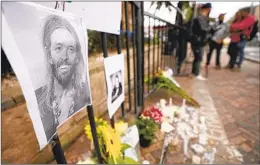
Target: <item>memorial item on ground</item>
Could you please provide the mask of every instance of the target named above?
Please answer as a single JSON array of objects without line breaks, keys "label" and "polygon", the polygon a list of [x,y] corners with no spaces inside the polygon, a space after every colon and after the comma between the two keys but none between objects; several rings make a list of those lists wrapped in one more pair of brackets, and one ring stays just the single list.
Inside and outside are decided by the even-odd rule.
[{"label": "memorial item on ground", "polygon": [[[151,113],[147,110],[140,115],[136,121],[136,124],[139,132],[140,144],[141,147],[147,147],[151,145],[154,135],[155,131],[157,130],[158,126],[154,119],[152,118]],[[158,118],[156,115],[156,120],[160,121],[161,114],[158,113]]]},{"label": "memorial item on ground", "polygon": [[146,77],[145,79],[145,83],[150,86],[155,86],[156,91],[157,90],[161,88],[165,88],[169,90],[169,91],[177,94],[183,98],[187,100],[187,102],[191,103],[194,107],[200,107],[200,104],[193,98],[186,93],[174,79],[172,73],[170,69],[166,71],[161,70],[156,74],[155,74],[154,78],[150,78]]},{"label": "memorial item on ground", "polygon": [[[127,144],[121,143],[120,137],[121,131],[116,130],[118,129],[121,130],[121,128],[117,126],[117,129],[113,129],[105,120],[96,118],[95,120],[96,124],[97,135],[101,153],[102,159],[104,163],[109,164],[138,164],[138,162],[137,162],[131,158],[126,156],[123,154],[126,149],[131,148],[131,146]],[[88,139],[93,140],[92,134],[90,125],[89,124],[85,126],[85,134],[87,135]],[[120,125],[123,126],[125,129],[125,125]]]}]

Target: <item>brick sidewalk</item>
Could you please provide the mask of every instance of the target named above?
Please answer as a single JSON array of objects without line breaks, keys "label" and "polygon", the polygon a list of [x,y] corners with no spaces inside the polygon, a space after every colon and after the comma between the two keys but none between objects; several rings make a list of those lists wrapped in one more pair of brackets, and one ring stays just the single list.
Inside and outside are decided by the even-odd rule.
[{"label": "brick sidewalk", "polygon": [[[252,62],[244,61],[242,68],[240,72],[232,72],[229,70],[224,69],[220,70],[210,69],[210,74],[209,79],[207,83],[212,97],[227,134],[228,138],[232,144],[236,145],[236,147],[243,155],[244,159],[244,163],[250,164],[255,163],[260,163],[259,134],[260,129],[259,124],[259,115],[260,107],[259,102],[260,98],[259,91],[260,91],[259,86],[260,85],[259,81],[260,65]],[[223,55],[222,58],[222,63],[225,64],[227,63],[227,56]]]}]

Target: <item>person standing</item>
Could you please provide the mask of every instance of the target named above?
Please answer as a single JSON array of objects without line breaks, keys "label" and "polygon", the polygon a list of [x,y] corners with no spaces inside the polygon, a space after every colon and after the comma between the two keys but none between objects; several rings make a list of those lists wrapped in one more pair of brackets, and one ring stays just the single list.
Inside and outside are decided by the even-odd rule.
[{"label": "person standing", "polygon": [[205,78],[200,75],[200,65],[202,60],[203,52],[203,48],[207,43],[209,39],[210,34],[211,34],[213,29],[209,26],[209,16],[211,9],[212,6],[211,3],[205,3],[207,4],[203,4],[200,9],[200,15],[196,18],[193,21],[192,29],[191,44],[192,50],[194,55],[194,59],[192,67],[192,74],[195,75],[198,80],[206,80]]},{"label": "person standing", "polygon": [[244,51],[246,44],[246,42],[250,35],[252,31],[253,27],[254,24],[256,20],[254,16],[251,14],[250,13],[249,8],[244,8],[246,9],[241,9],[240,11],[243,18],[243,20],[242,21],[235,24],[231,25],[231,27],[235,32],[236,30],[240,32],[240,40],[237,45],[238,50],[238,54],[237,58],[239,58],[237,62],[238,68],[241,68],[242,63],[244,59]]},{"label": "person standing", "polygon": [[[238,50],[234,51],[237,53],[233,53],[233,59],[232,57],[230,68],[233,69],[235,64],[239,65],[238,66],[238,68],[240,68],[244,58],[244,49],[246,45],[246,40],[249,38],[253,28],[255,21],[255,17],[249,13],[249,9],[241,9],[238,13],[239,18],[240,20],[233,22],[230,27],[231,37],[231,41],[235,42],[236,46],[233,46]],[[237,58],[239,58],[238,61],[237,63]]]},{"label": "person standing", "polygon": [[228,36],[229,32],[228,26],[225,22],[224,24],[224,19],[225,13],[221,13],[218,18],[218,22],[215,25],[215,27],[217,30],[211,38],[210,42],[209,43],[209,53],[207,55],[207,59],[206,66],[210,65],[210,63],[213,51],[216,49],[216,69],[220,69],[221,68],[220,61],[220,57],[221,51],[223,44],[223,40]]},{"label": "person standing", "polygon": [[236,61],[238,52],[237,45],[240,41],[240,33],[239,33],[233,29],[231,28],[232,26],[233,25],[238,23],[242,21],[243,18],[241,12],[239,11],[237,12],[236,12],[234,21],[232,23],[230,26],[230,36],[231,41],[228,48],[228,54],[230,55],[230,59],[228,64],[226,68],[233,69],[235,64],[236,64]]}]

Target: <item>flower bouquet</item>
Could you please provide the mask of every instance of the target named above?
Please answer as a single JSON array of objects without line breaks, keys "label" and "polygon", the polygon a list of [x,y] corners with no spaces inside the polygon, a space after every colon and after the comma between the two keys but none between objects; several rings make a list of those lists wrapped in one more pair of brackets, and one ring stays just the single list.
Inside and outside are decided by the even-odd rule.
[{"label": "flower bouquet", "polygon": [[[110,164],[140,164],[131,158],[124,156],[124,151],[131,147],[127,144],[122,144],[120,138],[120,136],[124,130],[122,130],[122,128],[124,129],[125,127],[123,123],[117,124],[116,123],[118,129],[120,130],[113,129],[107,122],[102,119],[97,119],[96,117],[95,122],[96,120],[96,125],[97,135],[99,143],[102,159],[103,163]],[[90,140],[94,140],[92,138],[91,128],[89,124],[85,126],[85,133]]]},{"label": "flower bouquet", "polygon": [[171,69],[166,70],[168,71],[163,71],[161,70],[157,73],[155,74],[154,78],[145,78],[145,83],[150,86],[152,86],[154,85],[156,90],[161,88],[165,88],[172,92],[176,93],[193,105],[195,106],[193,107],[200,107],[199,103],[185,92],[175,80],[174,80],[172,71],[171,70]]},{"label": "flower bouquet", "polygon": [[137,127],[139,131],[140,146],[143,147],[147,147],[151,145],[153,137],[154,137],[154,133],[158,127],[158,123],[159,125],[162,121],[162,114],[160,110],[157,108],[153,107],[150,109],[144,110],[142,114],[139,117],[136,122]]}]

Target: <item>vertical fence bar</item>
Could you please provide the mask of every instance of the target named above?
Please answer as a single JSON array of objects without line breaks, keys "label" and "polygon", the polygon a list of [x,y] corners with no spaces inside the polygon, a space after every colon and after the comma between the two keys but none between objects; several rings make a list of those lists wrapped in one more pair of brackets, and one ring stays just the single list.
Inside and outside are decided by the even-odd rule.
[{"label": "vertical fence bar", "polygon": [[142,71],[142,93],[141,97],[142,99],[142,103],[141,105],[143,108],[144,104],[144,81],[145,65],[145,57],[144,59],[145,55],[144,42],[144,2],[142,1],[140,2],[141,6],[140,8],[141,12],[141,46],[142,54],[141,52],[142,58],[142,66],[141,64],[142,68],[141,67]]},{"label": "vertical fence bar", "polygon": [[60,143],[60,141],[58,135],[56,135],[58,134],[54,135],[53,139],[51,145],[52,143],[52,151],[54,155],[55,159],[58,165],[59,164],[67,164],[66,157],[65,159],[64,152]]},{"label": "vertical fence bar", "polygon": [[[102,161],[101,151],[100,150],[98,139],[96,128],[95,119],[94,115],[93,106],[91,105],[89,106],[87,106],[88,117],[90,122],[91,129],[93,141],[95,149],[96,155],[97,155],[98,163],[100,164],[104,163]],[[61,163],[56,162],[59,164]]]},{"label": "vertical fence bar", "polygon": [[162,26],[161,35],[161,67],[163,70],[163,56],[164,58],[163,52],[164,54],[163,45],[164,45],[163,41],[164,33],[163,34],[164,30],[164,24],[165,23],[161,22]]},{"label": "vertical fence bar", "polygon": [[[153,74],[153,78],[154,80],[155,72],[155,19],[152,20],[154,20],[153,27],[153,65],[152,63],[153,71],[152,69]],[[154,85],[153,86],[154,88]]]},{"label": "vertical fence bar", "polygon": [[132,36],[132,42],[133,46],[132,44],[133,50],[133,61],[134,77],[134,113],[137,114],[137,101],[138,103],[137,96],[137,74],[136,57],[136,26],[135,28],[136,21],[136,17],[135,12],[136,14],[135,10],[136,6],[132,3],[132,33],[133,31]]},{"label": "vertical fence bar", "polygon": [[151,29],[150,24],[150,18],[148,15],[148,20],[149,18],[148,23],[149,23],[148,26],[148,94],[150,91],[150,84],[149,86],[150,82],[150,39],[151,41],[150,34],[150,27]]},{"label": "vertical fence bar", "polygon": [[[137,54],[137,84],[138,100],[138,108],[140,111],[142,98],[141,96],[143,88],[142,90],[142,64],[141,59],[142,61],[142,54],[141,56],[142,50],[142,46],[141,39],[142,41],[141,30],[141,20],[142,22],[141,15],[142,17],[140,8],[137,8],[136,13],[137,17],[136,32]],[[138,113],[140,113],[139,111]]]},{"label": "vertical fence bar", "polygon": [[158,73],[160,59],[160,53],[159,55],[160,49],[160,22],[158,19],[158,27],[157,25],[158,31],[158,35],[157,40],[158,44],[157,51],[158,52],[157,57],[157,71]]},{"label": "vertical fence bar", "polygon": [[[104,58],[108,57],[107,46],[107,34],[103,32],[101,32],[101,38],[102,46],[103,54]],[[110,123],[113,128],[114,128],[114,116],[112,116],[110,120]],[[106,81],[108,81],[107,79]]]},{"label": "vertical fence bar", "polygon": [[[116,35],[116,39],[117,49],[117,53],[120,54],[121,54],[121,40],[120,35]],[[123,119],[125,116],[124,106],[124,102],[122,102],[121,107],[121,113]],[[122,22],[120,25],[121,28],[119,29],[122,29]]]},{"label": "vertical fence bar", "polygon": [[[165,36],[166,40],[165,38],[166,45],[169,41],[169,38],[168,33],[169,29],[169,25],[170,24],[166,23],[166,27],[167,27],[165,31]],[[169,50],[169,48],[167,45],[167,50],[168,48],[167,52],[168,54]],[[164,68],[166,65],[165,60],[164,62]],[[169,62],[170,60],[172,58],[169,58]],[[171,56],[170,55],[170,57],[171,57]]]},{"label": "vertical fence bar", "polygon": [[165,31],[167,27],[165,23],[164,22],[163,36],[163,47],[162,45],[163,53],[163,58],[162,67],[165,68],[165,52],[166,54],[165,49],[166,39],[165,35]]},{"label": "vertical fence bar", "polygon": [[125,12],[125,26],[126,30],[125,37],[126,41],[127,57],[127,67],[128,83],[128,92],[129,108],[128,112],[130,112],[132,107],[131,101],[132,103],[131,96],[131,83],[130,68],[130,63],[129,48],[129,40],[128,33],[129,35],[128,20],[128,1],[126,1],[124,2]]}]

